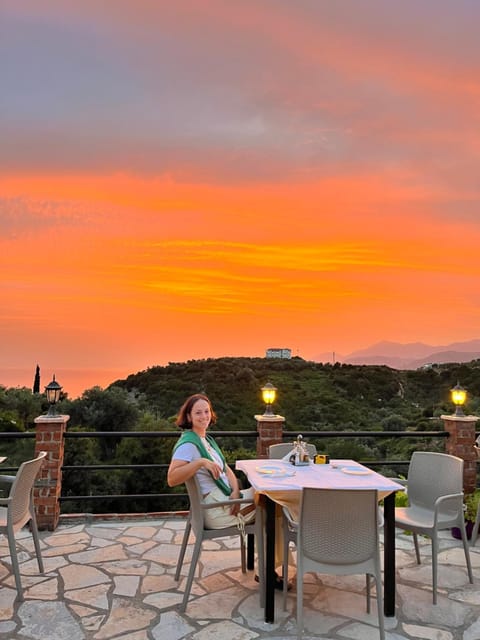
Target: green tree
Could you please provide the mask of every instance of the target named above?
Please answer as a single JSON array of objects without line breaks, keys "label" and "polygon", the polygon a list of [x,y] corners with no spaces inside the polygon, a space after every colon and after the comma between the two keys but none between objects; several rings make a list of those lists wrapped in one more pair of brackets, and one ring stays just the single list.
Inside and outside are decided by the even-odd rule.
[{"label": "green tree", "polygon": [[42,411],[42,405],[43,401],[42,397],[37,394],[34,395],[28,387],[16,387],[7,389],[3,400],[4,408],[8,411],[13,412],[19,430],[25,431],[26,429],[34,427],[34,419],[40,415]]},{"label": "green tree", "polygon": [[[65,401],[62,406],[70,415],[71,426],[79,426],[101,432],[126,431],[134,430],[139,416],[138,408],[134,399],[123,389],[113,386],[105,390],[97,386],[85,391],[79,400]],[[115,450],[122,437],[113,436],[100,439],[101,453],[101,460],[111,460],[114,456]]]},{"label": "green tree", "polygon": [[382,419],[381,424],[384,431],[401,431],[405,430],[409,425],[409,421],[403,416],[399,415],[395,413],[393,413]]}]

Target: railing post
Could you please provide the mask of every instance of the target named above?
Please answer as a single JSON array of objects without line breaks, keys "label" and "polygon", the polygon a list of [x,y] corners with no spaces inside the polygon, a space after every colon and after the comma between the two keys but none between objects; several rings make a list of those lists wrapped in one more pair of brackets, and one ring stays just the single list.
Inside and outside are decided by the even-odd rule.
[{"label": "railing post", "polygon": [[47,455],[35,485],[34,492],[34,503],[38,528],[54,531],[57,526],[60,514],[60,505],[59,498],[61,494],[62,478],[62,470],[64,455],[64,435],[69,415],[61,415],[51,416],[43,415],[35,418],[36,430],[35,455],[42,451],[46,451]]},{"label": "railing post", "polygon": [[473,493],[476,487],[477,471],[477,463],[478,457],[474,447],[475,443],[475,425],[478,419],[478,416],[472,416],[442,415],[445,431],[449,432],[449,436],[446,440],[446,453],[462,458],[464,461],[464,494]]},{"label": "railing post", "polygon": [[257,458],[264,458],[268,457],[267,451],[269,446],[273,444],[277,444],[282,442],[283,429],[283,425],[285,421],[285,417],[278,415],[255,415],[257,426],[258,437],[257,438]]}]

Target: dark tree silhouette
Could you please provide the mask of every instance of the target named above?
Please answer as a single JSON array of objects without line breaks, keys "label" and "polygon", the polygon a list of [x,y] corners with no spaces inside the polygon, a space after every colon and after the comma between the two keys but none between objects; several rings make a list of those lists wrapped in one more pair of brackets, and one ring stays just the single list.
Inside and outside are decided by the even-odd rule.
[{"label": "dark tree silhouette", "polygon": [[33,393],[40,393],[40,368],[38,364],[36,365],[36,369],[33,387]]}]

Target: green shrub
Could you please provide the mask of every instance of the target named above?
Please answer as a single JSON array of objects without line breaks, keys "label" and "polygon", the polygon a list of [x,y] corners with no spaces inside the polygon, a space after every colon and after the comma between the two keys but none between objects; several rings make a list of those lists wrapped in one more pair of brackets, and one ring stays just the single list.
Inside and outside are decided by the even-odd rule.
[{"label": "green shrub", "polygon": [[480,489],[476,489],[473,493],[468,494],[464,496],[465,514],[465,520],[474,523],[476,518],[477,510],[480,499]]},{"label": "green shrub", "polygon": [[397,491],[395,497],[395,506],[398,507],[407,507],[408,505],[408,496],[406,492],[404,491]]}]

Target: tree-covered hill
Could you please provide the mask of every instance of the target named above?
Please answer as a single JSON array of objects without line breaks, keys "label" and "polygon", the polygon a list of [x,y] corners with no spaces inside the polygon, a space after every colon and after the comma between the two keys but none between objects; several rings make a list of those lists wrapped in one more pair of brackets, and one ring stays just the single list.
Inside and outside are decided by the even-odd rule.
[{"label": "tree-covered hill", "polygon": [[274,407],[275,412],[286,418],[286,429],[296,430],[394,429],[392,416],[401,416],[402,428],[421,428],[425,419],[452,411],[450,389],[459,379],[469,392],[467,410],[477,406],[480,393],[480,360],[468,364],[446,365],[413,371],[401,371],[382,366],[334,365],[317,363],[300,359],[221,358],[198,360],[153,367],[115,382],[113,386],[127,390],[137,401],[139,405],[147,407],[157,418],[170,419],[175,415],[185,398],[192,393],[205,392],[211,399],[219,418],[216,428],[220,430],[249,430],[255,427],[254,414],[264,413],[260,389],[268,381],[277,387],[277,400]]}]

